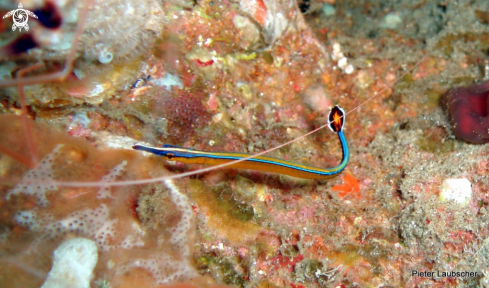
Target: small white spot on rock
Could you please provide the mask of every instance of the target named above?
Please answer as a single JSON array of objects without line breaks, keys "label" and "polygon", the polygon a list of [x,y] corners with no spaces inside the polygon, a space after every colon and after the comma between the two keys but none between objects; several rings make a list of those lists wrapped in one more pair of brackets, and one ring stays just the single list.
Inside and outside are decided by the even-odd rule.
[{"label": "small white spot on rock", "polygon": [[347,74],[351,74],[354,72],[354,68],[353,65],[349,64],[344,68],[344,72]]},{"label": "small white spot on rock", "polygon": [[467,178],[463,178],[461,179],[448,179],[444,180],[442,187],[442,191],[440,195],[440,200],[443,201],[453,200],[465,207],[469,202],[472,195],[471,183]]},{"label": "small white spot on rock", "polygon": [[388,13],[383,19],[381,26],[382,28],[391,29],[395,29],[399,27],[402,23],[402,19],[398,14],[394,13]]},{"label": "small white spot on rock", "polygon": [[324,4],[322,8],[322,12],[323,12],[325,16],[331,16],[335,14],[336,12],[336,10],[334,6],[329,4]]},{"label": "small white spot on rock", "polygon": [[173,75],[169,73],[166,73],[168,74],[164,77],[150,81],[153,84],[160,86],[164,86],[167,91],[171,91],[171,87],[173,86],[177,86],[180,89],[184,88],[183,87],[183,83],[178,76]]}]

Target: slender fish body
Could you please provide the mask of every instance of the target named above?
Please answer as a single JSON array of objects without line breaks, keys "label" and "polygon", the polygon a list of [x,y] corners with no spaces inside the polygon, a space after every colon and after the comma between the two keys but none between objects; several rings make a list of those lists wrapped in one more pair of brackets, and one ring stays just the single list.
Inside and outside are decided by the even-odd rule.
[{"label": "slender fish body", "polygon": [[132,149],[144,151],[163,156],[168,160],[192,164],[216,165],[228,163],[238,160],[245,159],[240,162],[230,164],[229,167],[241,169],[250,169],[282,174],[300,178],[313,179],[327,179],[337,176],[346,166],[349,160],[349,151],[346,139],[343,132],[345,117],[345,113],[343,109],[338,106],[333,107],[328,116],[329,124],[329,128],[338,135],[342,148],[343,155],[341,163],[338,166],[330,168],[318,168],[276,158],[263,156],[256,156],[249,158],[253,154],[229,152],[213,152],[196,150],[167,144],[159,148],[135,144]]}]

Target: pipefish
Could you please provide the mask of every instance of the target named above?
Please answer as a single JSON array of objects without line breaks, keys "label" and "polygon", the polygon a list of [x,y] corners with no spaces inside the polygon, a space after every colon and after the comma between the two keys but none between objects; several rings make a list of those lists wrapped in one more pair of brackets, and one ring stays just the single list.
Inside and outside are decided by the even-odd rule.
[{"label": "pipefish", "polygon": [[191,164],[218,165],[240,160],[242,161],[228,165],[233,168],[257,170],[287,175],[299,178],[312,179],[328,179],[336,176],[344,170],[349,160],[349,151],[347,141],[343,131],[345,119],[345,113],[343,109],[338,106],[334,106],[331,110],[328,116],[329,123],[328,126],[332,131],[338,135],[342,148],[342,160],[339,165],[331,168],[320,168],[304,165],[294,162],[276,158],[263,156],[256,156],[249,158],[253,154],[229,152],[214,152],[197,150],[166,144],[159,148],[136,144],[132,146],[133,149],[148,152],[165,157],[168,160]]}]

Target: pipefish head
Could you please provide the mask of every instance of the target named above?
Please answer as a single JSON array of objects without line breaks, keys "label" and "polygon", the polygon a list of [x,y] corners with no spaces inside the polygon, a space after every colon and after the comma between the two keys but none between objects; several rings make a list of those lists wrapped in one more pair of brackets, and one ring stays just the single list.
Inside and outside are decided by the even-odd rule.
[{"label": "pipefish head", "polygon": [[331,110],[328,116],[329,125],[328,126],[333,132],[338,133],[343,130],[343,128],[345,120],[345,111],[340,107],[336,105]]},{"label": "pipefish head", "polygon": [[162,148],[151,147],[143,145],[137,144],[135,144],[131,147],[136,150],[143,151],[151,153],[165,157],[168,160],[173,160],[173,159],[176,155],[175,156],[174,149],[182,148],[178,146],[169,145],[165,145],[164,144]]}]

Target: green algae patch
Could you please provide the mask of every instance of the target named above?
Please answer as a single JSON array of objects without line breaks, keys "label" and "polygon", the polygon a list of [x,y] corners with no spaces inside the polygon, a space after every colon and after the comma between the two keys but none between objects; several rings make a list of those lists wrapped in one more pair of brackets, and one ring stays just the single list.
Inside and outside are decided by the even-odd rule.
[{"label": "green algae patch", "polygon": [[230,285],[235,285],[239,287],[244,287],[245,281],[244,277],[234,269],[234,264],[238,264],[240,260],[236,257],[226,258],[209,253],[195,259],[195,264],[197,268],[202,274],[209,273],[217,279],[218,279],[225,284]]},{"label": "green algae patch", "polygon": [[317,272],[323,270],[324,266],[320,261],[314,260],[306,260],[297,264],[295,268],[297,281],[298,280],[302,282],[309,281],[314,281],[318,278],[322,280],[325,280],[320,278],[323,276],[322,278],[327,278],[325,277]]},{"label": "green algae patch", "polygon": [[410,73],[405,74],[407,75],[402,76],[396,84],[395,87],[395,89],[399,90],[406,89],[412,85],[414,83],[414,79],[412,74]]},{"label": "green algae patch", "polygon": [[445,154],[455,150],[456,146],[456,140],[452,139],[445,139],[446,137],[444,130],[435,127],[425,130],[423,136],[418,139],[416,143],[420,150],[431,153],[436,154]]},{"label": "green algae patch", "polygon": [[247,61],[255,59],[257,56],[256,52],[253,52],[248,54],[244,53],[241,53],[236,55],[236,59],[239,60],[243,60]]},{"label": "green algae patch", "polygon": [[257,186],[254,182],[249,179],[246,178],[239,175],[238,174],[235,178],[235,187],[234,191],[238,193],[237,194],[238,200],[243,200],[247,202],[251,202],[256,197],[257,191]]},{"label": "green algae patch", "polygon": [[272,54],[272,53],[265,51],[266,52],[262,52],[261,55],[262,59],[268,64],[270,65],[273,64],[274,60],[274,58]]},{"label": "green algae patch", "polygon": [[233,264],[225,259],[214,259],[214,261],[212,261],[210,266],[215,269],[212,269],[215,273],[221,275],[223,283],[229,285],[235,285],[239,287],[244,287],[245,283],[244,277],[241,275],[234,269]]},{"label": "green algae patch", "polygon": [[434,108],[439,106],[440,100],[444,92],[444,91],[433,89],[428,89],[425,93],[426,98],[425,105],[431,108]]},{"label": "green algae patch", "polygon": [[463,41],[464,43],[471,42],[475,42],[476,46],[481,47],[487,47],[489,44],[489,33],[479,33],[467,32],[469,33],[455,34],[449,34],[441,38],[438,42],[435,47],[438,50],[442,50],[446,55],[450,55],[454,51],[453,44],[457,41]]},{"label": "green algae patch", "polygon": [[453,140],[448,140],[443,143],[439,141],[437,141],[428,136],[429,137],[425,137],[418,139],[417,144],[420,150],[436,154],[445,154],[450,152],[454,150],[455,148],[455,141]]},{"label": "green algae patch", "polygon": [[353,267],[357,261],[358,261],[363,258],[358,254],[358,248],[354,247],[348,247],[341,251],[333,252],[329,255],[329,259],[334,261],[336,265],[344,265],[348,267]]},{"label": "green algae patch", "polygon": [[[231,205],[227,202],[216,198],[212,190],[207,187],[201,182],[197,180],[190,180],[188,186],[189,195],[198,205],[200,212],[205,218],[207,228],[220,237],[222,237],[234,244],[239,245],[249,244],[256,239],[258,234],[262,229],[259,225],[246,221],[250,219],[249,215],[238,217],[237,214],[243,214],[242,207],[240,208],[236,205]],[[239,211],[233,211],[237,209]]]}]

